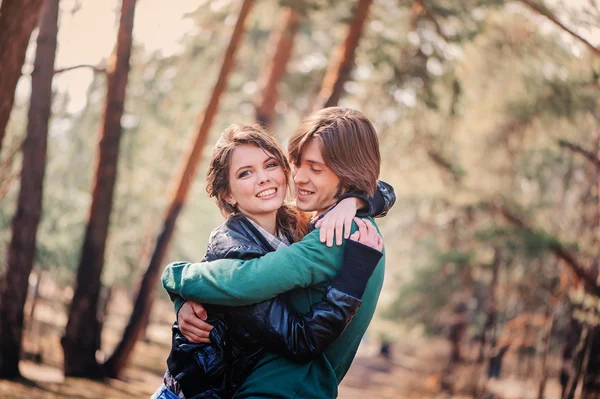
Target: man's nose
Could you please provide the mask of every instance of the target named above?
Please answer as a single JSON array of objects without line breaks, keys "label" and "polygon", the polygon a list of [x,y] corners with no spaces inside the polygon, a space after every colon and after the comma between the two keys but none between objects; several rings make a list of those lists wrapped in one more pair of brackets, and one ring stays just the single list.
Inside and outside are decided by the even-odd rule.
[{"label": "man's nose", "polygon": [[296,184],[303,183],[307,182],[307,178],[305,173],[304,172],[303,168],[296,168],[295,171],[293,178]]}]

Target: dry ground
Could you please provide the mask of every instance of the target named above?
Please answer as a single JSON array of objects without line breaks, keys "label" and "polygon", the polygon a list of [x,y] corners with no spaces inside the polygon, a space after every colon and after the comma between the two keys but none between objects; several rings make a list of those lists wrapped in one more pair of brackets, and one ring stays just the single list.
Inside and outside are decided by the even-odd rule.
[{"label": "dry ground", "polygon": [[[508,354],[502,380],[486,381],[477,377],[483,374],[483,369],[473,362],[468,362],[452,369],[452,378],[444,378],[449,350],[448,344],[443,340],[431,340],[418,345],[398,344],[394,347],[392,362],[377,356],[378,343],[368,341],[363,344],[348,374],[340,386],[339,395],[340,399],[427,398],[472,398],[475,387],[486,388],[488,393],[480,397],[488,398],[521,399],[536,398],[539,375],[539,365],[518,359],[512,354]],[[93,399],[148,398],[160,384],[168,351],[170,332],[168,320],[171,314],[170,304],[163,302],[157,303],[147,335],[147,339],[138,343],[132,362],[121,380],[91,381],[86,379],[64,378],[61,371],[62,355],[59,341],[65,322],[65,307],[61,300],[41,302],[36,310],[36,321],[26,335],[24,344],[27,354],[38,353],[42,355],[42,363],[31,360],[22,361],[20,367],[24,378],[19,381],[0,381],[0,399],[70,398],[75,399]],[[130,310],[120,304],[129,302],[121,293],[111,303],[120,305],[110,307],[102,344],[109,349],[114,346]],[[556,379],[558,360],[552,359],[552,376],[547,387],[545,398],[560,398],[560,388]],[[453,387],[452,394],[442,391],[442,379],[450,381]],[[529,375],[530,379],[524,380],[523,375]]]}]

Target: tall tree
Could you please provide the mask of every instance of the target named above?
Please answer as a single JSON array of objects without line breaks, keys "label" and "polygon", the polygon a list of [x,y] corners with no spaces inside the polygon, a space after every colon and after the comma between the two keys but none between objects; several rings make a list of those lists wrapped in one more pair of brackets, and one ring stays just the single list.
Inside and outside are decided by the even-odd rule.
[{"label": "tall tree", "polygon": [[7,269],[0,285],[0,378],[14,378],[20,375],[18,367],[21,349],[24,308],[27,295],[29,275],[33,266],[36,243],[36,236],[41,214],[44,175],[45,171],[48,128],[51,110],[52,94],[52,81],[57,43],[57,25],[59,6],[59,0],[46,0],[41,15],[40,28],[32,77],[32,86],[28,120],[27,134],[23,144],[23,154],[20,189],[18,199],[17,209],[12,221],[12,237],[8,253]]},{"label": "tall tree", "polygon": [[261,93],[259,101],[256,107],[256,118],[257,122],[267,127],[273,128],[273,120],[275,112],[275,106],[279,98],[277,86],[279,82],[285,74],[288,62],[291,56],[294,40],[299,24],[299,18],[297,12],[290,8],[285,8],[281,12],[271,36],[269,47],[273,50],[273,54],[259,79],[259,86]]},{"label": "tall tree", "polygon": [[116,46],[107,69],[107,93],[97,157],[97,166],[92,201],[79,263],[75,293],[71,305],[65,335],[62,341],[64,352],[64,371],[66,376],[77,376],[98,377],[102,375],[102,370],[97,361],[95,355],[100,346],[101,321],[97,314],[107,235],[112,207],[122,129],[120,121],[123,115],[132,44],[132,35],[136,0],[123,0]]},{"label": "tall tree", "polygon": [[164,257],[174,230],[176,220],[183,206],[192,181],[194,177],[213,120],[218,110],[220,98],[227,86],[228,79],[235,63],[235,55],[245,31],[245,22],[254,4],[254,0],[244,0],[225,55],[219,76],[214,88],[209,102],[204,112],[198,114],[196,119],[199,123],[191,151],[183,157],[184,165],[175,181],[176,187],[169,207],[164,217],[162,228],[155,242],[153,252],[141,282],[131,316],[122,338],[113,354],[106,362],[104,366],[106,376],[117,377],[123,369],[148,321],[149,314],[155,297],[155,289],[163,263]]},{"label": "tall tree", "polygon": [[318,109],[337,105],[344,92],[344,84],[348,81],[351,72],[354,66],[355,54],[366,22],[368,17],[372,0],[359,0],[354,16],[349,26],[347,35],[343,44],[335,51],[327,70],[320,89],[314,109]]},{"label": "tall tree", "polygon": [[1,61],[0,66],[0,150],[2,146],[2,142],[13,105],[16,86],[21,74],[21,69],[24,62],[26,50],[33,30],[36,26],[44,0],[2,0],[0,8],[0,57]]}]

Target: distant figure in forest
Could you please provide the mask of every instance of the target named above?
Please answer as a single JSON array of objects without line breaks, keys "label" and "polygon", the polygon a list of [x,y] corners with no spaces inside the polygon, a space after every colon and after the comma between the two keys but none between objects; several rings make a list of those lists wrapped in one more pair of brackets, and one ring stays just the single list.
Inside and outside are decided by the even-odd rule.
[{"label": "distant figure in forest", "polygon": [[[289,151],[294,166],[298,209],[317,212],[310,226],[305,214],[284,203],[290,165],[276,142],[258,127],[235,125],[225,131],[215,148],[207,176],[207,192],[216,198],[220,209],[229,216],[226,222],[212,233],[207,253],[202,264],[179,262],[169,265],[163,274],[163,284],[174,300],[179,319],[173,326],[173,343],[163,386],[155,393],[154,398],[229,397],[336,397],[338,385],[349,367],[375,308],[383,277],[382,239],[371,220],[354,219],[359,229],[350,235],[349,230],[358,203],[353,196],[367,200],[370,215],[385,214],[395,199],[392,188],[382,183],[376,188],[380,162],[377,138],[371,123],[357,111],[340,108],[329,108],[315,114],[302,123],[290,140]],[[296,244],[314,225],[338,225],[335,234],[339,246],[343,227],[350,239],[341,246],[329,248],[319,241],[333,241],[333,231],[313,231]],[[204,304],[185,302],[183,298],[199,301]]]},{"label": "distant figure in forest", "polygon": [[506,344],[499,346],[493,341],[492,346],[490,351],[488,371],[488,378],[500,378],[502,366],[503,359],[505,355],[510,347],[510,344]]}]

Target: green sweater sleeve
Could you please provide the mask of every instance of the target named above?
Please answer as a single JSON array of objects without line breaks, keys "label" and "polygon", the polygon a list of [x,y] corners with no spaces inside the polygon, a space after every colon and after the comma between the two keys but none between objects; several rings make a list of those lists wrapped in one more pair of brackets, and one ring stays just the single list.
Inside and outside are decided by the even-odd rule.
[{"label": "green sweater sleeve", "polygon": [[186,301],[185,299],[178,295],[171,295],[171,298],[173,302],[174,306],[175,314],[177,318],[178,314],[178,313],[181,308]]},{"label": "green sweater sleeve", "polygon": [[303,287],[325,285],[335,277],[342,265],[345,244],[329,248],[319,240],[319,230],[314,230],[301,241],[258,258],[246,261],[227,259],[201,263],[177,262],[168,265],[162,275],[163,287],[172,295],[179,295],[185,299],[199,302],[235,306],[248,305],[266,300],[293,289]]}]

